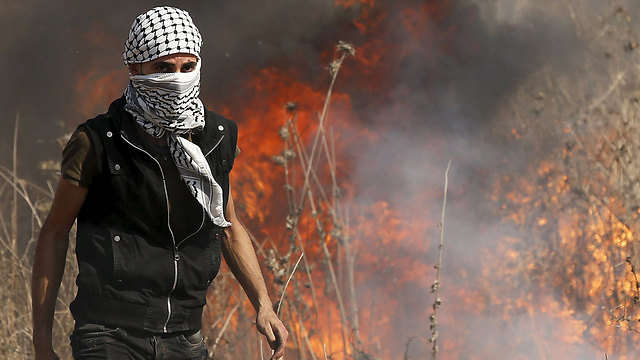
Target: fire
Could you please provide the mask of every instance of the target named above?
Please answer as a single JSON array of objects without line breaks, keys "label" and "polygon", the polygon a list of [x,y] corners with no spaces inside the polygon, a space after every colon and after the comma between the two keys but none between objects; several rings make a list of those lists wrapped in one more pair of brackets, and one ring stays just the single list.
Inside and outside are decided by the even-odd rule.
[{"label": "fire", "polygon": [[[79,76],[75,85],[76,89],[80,95],[81,99],[76,102],[82,106],[78,109],[79,114],[84,118],[90,118],[95,116],[100,113],[105,112],[104,105],[104,99],[114,98],[114,95],[122,92],[122,80],[125,76],[125,70],[115,70],[105,74],[99,71],[99,68],[92,71],[88,71],[83,73]],[[92,91],[87,92],[86,89],[95,89]]]},{"label": "fire", "polygon": [[[237,162],[247,165],[236,168],[234,176],[243,190],[237,191],[238,203],[242,205],[251,222],[256,221],[261,224],[265,223],[265,200],[272,201],[276,208],[284,208],[280,190],[284,186],[280,176],[274,168],[272,157],[282,151],[282,141],[277,135],[284,122],[286,114],[285,105],[295,98],[299,118],[316,119],[317,99],[322,99],[324,95],[321,90],[313,88],[297,80],[297,74],[283,74],[273,69],[264,69],[256,72],[254,79],[247,86],[256,98],[252,99],[251,106],[241,106],[239,111],[228,108],[222,111],[236,114],[235,118],[243,120],[238,142],[241,150],[246,147]],[[333,99],[335,105],[331,112],[338,115],[347,111],[350,107],[348,95],[338,94]],[[312,128],[302,135],[304,136],[312,132]]]},{"label": "fire", "polygon": [[359,31],[363,34],[369,31],[371,24],[371,13],[374,8],[374,0],[335,0],[335,4],[342,7],[346,9],[360,9],[360,13],[357,17],[353,19],[353,25],[357,27]]},{"label": "fire", "polygon": [[[293,334],[289,352],[291,358],[322,358],[325,348],[331,359],[348,359],[358,351],[368,358],[396,359],[408,350],[412,358],[425,358],[430,354],[428,320],[433,304],[429,287],[433,278],[441,189],[425,188],[409,195],[411,199],[399,205],[391,192],[402,192],[392,186],[376,190],[378,178],[362,184],[352,172],[363,158],[362,149],[375,149],[401,120],[391,119],[383,126],[375,126],[365,115],[385,107],[394,94],[405,100],[413,95],[407,88],[390,86],[407,59],[426,46],[453,57],[450,41],[457,36],[457,27],[445,24],[454,11],[453,1],[412,2],[408,1],[336,0],[335,8],[350,16],[349,26],[354,26],[358,56],[345,61],[332,95],[326,126],[341,196],[334,196],[332,186],[323,197],[314,183],[315,198],[305,200],[298,222],[299,237],[287,228],[295,215],[286,193],[286,186],[303,187],[299,176],[287,183],[282,162],[286,157],[292,166],[301,160],[299,155],[287,157],[293,129],[298,131],[305,151],[310,152],[318,127],[329,76],[326,72],[309,74],[312,69],[298,67],[290,58],[281,65],[246,69],[250,78],[217,102],[225,105],[214,110],[238,121],[240,154],[232,172],[232,191],[240,217],[254,235],[256,248],[279,300],[292,267],[304,247],[305,257],[284,297],[282,315]],[[625,208],[619,199],[608,197],[605,204],[597,201],[607,188],[593,188],[590,199],[575,199],[570,181],[558,158],[542,158],[524,167],[522,173],[480,174],[489,186],[482,205],[474,205],[469,189],[454,189],[453,200],[466,204],[456,209],[487,206],[492,221],[477,226],[469,238],[447,238],[442,285],[444,303],[439,311],[440,357],[447,359],[579,359],[603,353],[618,354],[617,359],[632,359],[640,340],[637,334],[639,288],[631,259],[633,232],[619,217]],[[255,358],[256,348],[243,347],[227,338],[246,344],[252,312],[244,300],[224,267],[210,297],[205,321],[220,340],[216,345],[237,358]],[[101,102],[122,92],[122,73],[86,72],[77,79],[82,115],[91,116]],[[436,130],[431,143],[422,145],[418,151],[447,158]],[[412,114],[404,100],[396,100],[394,114],[406,117],[411,126],[425,114]],[[317,183],[332,184],[330,160],[318,160]],[[504,136],[524,142],[525,130],[508,126]],[[329,63],[335,55],[333,45],[328,43],[318,62]],[[388,173],[397,177],[401,167],[389,161]],[[363,200],[362,190],[374,190],[378,196]],[[469,54],[482,51],[478,44],[469,43]],[[442,171],[435,163],[426,165],[434,174]],[[298,205],[305,196],[297,192],[293,202]],[[458,233],[445,222],[445,234]],[[406,45],[394,41],[396,36],[406,39]],[[342,217],[336,221],[334,209],[340,209]],[[572,131],[566,127],[559,131],[568,134]],[[332,201],[342,204],[333,209]]]},{"label": "fire", "polygon": [[[552,339],[566,347],[569,359],[584,356],[574,346],[602,346],[602,353],[633,354],[633,349],[627,347],[639,340],[633,336],[634,327],[627,319],[637,319],[637,306],[634,274],[628,271],[629,242],[634,238],[631,230],[617,218],[616,212],[623,210],[616,206],[616,199],[608,199],[609,206],[590,205],[585,214],[576,207],[561,211],[565,202],[571,198],[567,176],[561,173],[559,164],[542,160],[535,171],[538,177],[532,179],[525,177],[519,179],[517,185],[509,177],[496,186],[496,191],[504,193],[505,187],[512,189],[506,194],[494,194],[494,201],[504,203],[500,206],[505,213],[505,221],[514,223],[524,228],[529,228],[528,222],[534,222],[537,226],[536,233],[504,242],[497,252],[503,260],[499,268],[492,267],[486,278],[493,272],[504,282],[505,268],[514,281],[507,281],[503,285],[492,283],[489,287],[498,287],[498,294],[530,288],[537,297],[496,297],[492,295],[487,299],[488,303],[500,306],[508,317],[525,310],[529,319],[540,318],[541,314],[553,321],[554,327]],[[534,215],[538,206],[546,206],[539,218]],[[544,335],[529,334],[545,344]],[[557,214],[554,220],[544,217],[545,213]],[[619,313],[627,317],[622,323]],[[621,355],[624,359],[635,358]],[[537,301],[536,306],[532,306],[532,301]]]}]

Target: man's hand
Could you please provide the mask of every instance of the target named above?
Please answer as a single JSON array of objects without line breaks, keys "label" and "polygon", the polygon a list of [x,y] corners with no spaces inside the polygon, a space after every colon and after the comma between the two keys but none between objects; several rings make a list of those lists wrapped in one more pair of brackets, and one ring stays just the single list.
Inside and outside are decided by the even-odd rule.
[{"label": "man's hand", "polygon": [[259,311],[256,318],[256,326],[259,332],[265,336],[269,345],[274,352],[270,359],[275,360],[279,359],[284,355],[285,345],[289,334],[283,323],[280,320],[271,308],[264,308]]},{"label": "man's hand", "polygon": [[270,347],[275,351],[270,360],[277,360],[283,356],[288,336],[288,331],[275,313],[267,291],[265,283],[257,257],[248,233],[237,217],[230,189],[229,197],[225,216],[233,225],[225,229],[224,245],[222,251],[227,264],[247,295],[257,313],[256,320],[256,326],[259,332],[265,335]]}]

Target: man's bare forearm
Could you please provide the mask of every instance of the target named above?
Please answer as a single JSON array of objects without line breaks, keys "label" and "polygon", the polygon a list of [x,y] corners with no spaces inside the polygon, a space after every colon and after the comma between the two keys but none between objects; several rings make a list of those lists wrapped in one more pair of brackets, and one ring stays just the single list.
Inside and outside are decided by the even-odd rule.
[{"label": "man's bare forearm", "polygon": [[[39,353],[52,352],[51,334],[53,325],[55,305],[60,283],[64,272],[69,232],[89,190],[71,184],[65,180],[61,180],[56,191],[50,212],[40,232],[34,258],[32,277],[33,342],[36,350],[36,359],[40,358]],[[49,356],[40,356],[44,358],[52,358]]]},{"label": "man's bare forearm", "polygon": [[288,336],[288,331],[284,325],[278,318],[273,308],[255,251],[248,233],[236,216],[233,198],[230,194],[225,215],[233,225],[225,230],[226,235],[223,250],[226,262],[250,300],[256,311],[256,326],[259,332],[265,336],[273,352],[271,360],[279,359],[284,353]]},{"label": "man's bare forearm", "polygon": [[55,306],[60,283],[64,272],[68,242],[68,233],[50,231],[45,223],[39,237],[35,253],[32,277],[33,341],[36,350],[51,347],[52,341],[52,329],[54,317]]},{"label": "man's bare forearm", "polygon": [[228,231],[223,250],[226,262],[236,278],[244,290],[252,304],[256,312],[265,307],[271,308],[272,305],[256,254],[247,231],[239,221],[235,219],[232,228]]}]

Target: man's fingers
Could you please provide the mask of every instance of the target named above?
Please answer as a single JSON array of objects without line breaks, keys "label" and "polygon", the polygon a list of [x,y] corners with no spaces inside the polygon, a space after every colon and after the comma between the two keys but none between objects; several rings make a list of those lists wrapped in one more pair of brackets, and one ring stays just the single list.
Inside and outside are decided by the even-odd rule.
[{"label": "man's fingers", "polygon": [[270,359],[275,360],[279,359],[284,355],[286,343],[288,336],[288,331],[284,325],[277,317],[274,313],[260,314],[255,321],[259,332],[265,336],[270,348],[274,351]]},{"label": "man's fingers", "polygon": [[284,355],[286,340],[288,336],[288,332],[287,330],[276,325],[273,330],[276,337],[276,340],[272,343],[269,344],[274,352],[271,359],[275,360],[280,358]]},{"label": "man's fingers", "polygon": [[274,340],[270,341],[270,345],[272,349],[272,350],[277,351],[281,348],[283,348],[283,344],[282,337],[278,328],[274,326],[273,330],[274,336]]},{"label": "man's fingers", "polygon": [[267,340],[270,345],[275,341],[276,341],[276,337],[272,329],[271,324],[267,323],[266,326],[263,326],[259,329],[262,334],[264,334],[267,339]]}]

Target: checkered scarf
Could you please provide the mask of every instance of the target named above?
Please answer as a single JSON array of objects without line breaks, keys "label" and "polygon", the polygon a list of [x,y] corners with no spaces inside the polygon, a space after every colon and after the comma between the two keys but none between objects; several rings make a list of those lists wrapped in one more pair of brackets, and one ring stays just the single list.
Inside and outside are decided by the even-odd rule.
[{"label": "checkered scarf", "polygon": [[199,54],[202,41],[199,31],[187,11],[165,6],[154,8],[138,16],[133,23],[123,52],[124,64],[140,63],[153,60],[162,56],[179,53]]},{"label": "checkered scarf", "polygon": [[222,189],[213,177],[209,166],[199,146],[179,135],[202,129],[205,125],[203,104],[199,98],[200,78],[200,62],[199,54],[201,39],[199,32],[186,11],[168,7],[157,7],[137,17],[132,26],[123,54],[125,64],[147,62],[163,56],[179,53],[189,53],[198,57],[196,69],[187,73],[160,73],[131,76],[129,84],[125,91],[126,104],[125,109],[132,114],[137,123],[149,134],[157,138],[166,136],[172,157],[183,180],[192,194],[202,206],[214,224],[225,228],[231,225],[224,217]]}]

